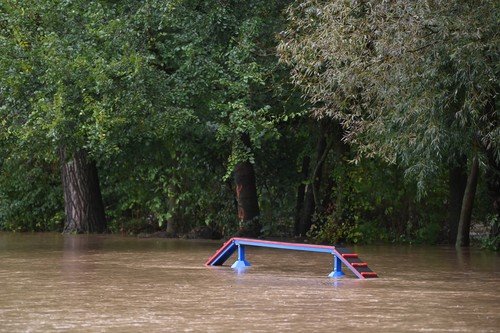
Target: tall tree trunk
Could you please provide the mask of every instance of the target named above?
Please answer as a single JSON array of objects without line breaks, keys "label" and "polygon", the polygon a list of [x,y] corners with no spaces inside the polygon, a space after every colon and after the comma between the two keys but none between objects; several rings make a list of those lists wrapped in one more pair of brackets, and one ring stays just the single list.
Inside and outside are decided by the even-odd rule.
[{"label": "tall tree trunk", "polygon": [[[234,175],[236,187],[236,192],[238,204],[238,216],[240,223],[239,235],[252,236],[257,236],[260,234],[261,226],[259,219],[260,212],[258,203],[258,199],[256,185],[256,180],[254,168],[251,162],[247,160],[239,163],[235,166]],[[241,136],[242,143],[247,147],[251,148],[250,136],[246,133]]]},{"label": "tall tree trunk", "polygon": [[177,215],[177,208],[178,210],[176,199],[178,193],[177,188],[171,181],[168,187],[168,201],[169,217],[167,218],[166,233],[170,236],[176,236],[178,232],[179,223]]},{"label": "tall tree trunk", "polygon": [[311,227],[312,223],[312,217],[315,211],[314,197],[312,188],[313,184],[307,184],[305,190],[304,203],[299,222],[298,227],[298,235],[305,236]]},{"label": "tall tree trunk", "polygon": [[466,188],[464,194],[457,235],[455,246],[458,247],[466,247],[470,245],[470,229],[473,205],[477,186],[479,171],[479,161],[477,156],[474,156],[472,163],[471,170],[467,182]]},{"label": "tall tree trunk", "polygon": [[491,209],[492,213],[496,216],[495,222],[491,225],[490,232],[490,239],[493,239],[499,235],[500,235],[500,164],[496,160],[492,150],[487,151],[488,161],[488,166],[486,170],[486,182],[491,204]]},{"label": "tall tree trunk", "polygon": [[[500,235],[500,163],[495,157],[493,149],[494,144],[489,147],[485,147],[487,157],[488,165],[486,169],[486,182],[491,204],[492,211],[496,218],[490,228],[490,239],[494,239]],[[499,88],[496,84],[495,91],[491,93],[490,97],[485,107],[485,111],[489,118],[489,122],[493,128],[497,128],[499,125],[499,118],[496,111],[496,98]],[[498,246],[498,243],[494,245]]]},{"label": "tall tree trunk", "polygon": [[[341,191],[340,187],[342,183],[336,184],[335,180],[327,174],[326,186],[324,192],[325,193],[320,204],[319,195],[319,185],[314,193],[316,206],[322,211],[329,209],[328,215],[334,212],[333,208],[340,210],[342,210],[341,201]],[[339,123],[336,122],[331,125],[331,140],[328,144],[319,162],[322,168],[331,149],[334,149],[334,154],[337,158],[336,163],[333,167],[344,164],[344,158],[349,151],[349,146],[345,144],[342,140],[344,133],[342,127]],[[337,200],[334,200],[335,193],[334,192],[337,186]]]},{"label": "tall tree trunk", "polygon": [[308,175],[309,173],[310,157],[306,155],[303,157],[301,169],[300,174],[300,178],[301,182],[297,189],[297,197],[295,210],[295,214],[294,233],[297,236],[301,234],[300,229],[300,222],[304,205],[304,202],[306,186],[305,182],[307,181]]},{"label": "tall tree trunk", "polygon": [[95,162],[89,159],[85,150],[82,149],[73,154],[69,161],[65,148],[61,148],[60,153],[62,168],[62,181],[64,193],[65,210],[66,218],[63,233],[97,233],[104,232],[106,228],[105,212],[100,189],[97,170]]},{"label": "tall tree trunk", "polygon": [[312,223],[312,217],[316,209],[316,205],[315,194],[318,195],[320,188],[323,171],[324,157],[327,147],[328,125],[323,121],[320,125],[320,135],[319,135],[316,147],[316,162],[311,177],[311,181],[306,185],[305,190],[304,202],[302,212],[298,226],[298,235],[305,235],[311,227]]},{"label": "tall tree trunk", "polygon": [[458,231],[458,227],[461,213],[462,203],[467,183],[467,158],[464,156],[460,156],[456,164],[455,164],[450,167],[449,176],[449,196],[448,219],[448,240],[449,244],[455,244]]}]

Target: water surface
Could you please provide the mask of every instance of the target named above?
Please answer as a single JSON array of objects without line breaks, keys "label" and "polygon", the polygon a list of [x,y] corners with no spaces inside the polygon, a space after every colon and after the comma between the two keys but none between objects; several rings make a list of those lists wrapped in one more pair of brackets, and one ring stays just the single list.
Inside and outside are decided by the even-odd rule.
[{"label": "water surface", "polygon": [[448,247],[362,246],[354,248],[378,275],[379,279],[359,280],[349,275],[337,281],[326,277],[331,270],[331,256],[324,254],[255,248],[247,248],[247,258],[254,266],[239,275],[228,267],[207,268],[202,264],[222,243],[217,241],[196,241],[161,239],[143,239],[113,236],[64,236],[56,234],[0,234],[0,332],[148,332],[171,331],[224,332],[238,331],[265,332],[297,331],[326,332],[336,331],[409,332],[500,332],[500,256],[495,253],[472,250],[457,251]]}]

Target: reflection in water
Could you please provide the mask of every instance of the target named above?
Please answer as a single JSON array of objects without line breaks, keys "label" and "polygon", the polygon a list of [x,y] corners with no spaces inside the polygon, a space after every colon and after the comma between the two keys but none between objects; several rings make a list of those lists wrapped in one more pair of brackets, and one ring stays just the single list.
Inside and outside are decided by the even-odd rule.
[{"label": "reflection in water", "polygon": [[470,249],[468,248],[460,248],[455,250],[457,261],[457,266],[461,269],[459,270],[465,271],[471,268],[471,256]]},{"label": "reflection in water", "polygon": [[84,235],[63,235],[63,247],[61,265],[63,276],[68,280],[74,280],[79,277],[83,279],[87,276],[85,273],[89,272],[96,267],[95,263],[91,260],[87,260],[87,257],[99,252],[102,248],[103,237]]},{"label": "reflection in water", "polygon": [[62,235],[63,239],[63,248],[65,252],[74,254],[75,255],[79,254],[83,254],[87,252],[98,251],[103,248],[103,242],[105,238],[102,236],[80,235]]},{"label": "reflection in water", "polygon": [[348,273],[346,278],[335,280],[325,277],[331,270],[331,256],[312,253],[266,249],[248,248],[247,258],[253,265],[238,273],[227,267],[204,267],[203,263],[220,246],[220,242],[124,238],[112,236],[63,236],[55,234],[20,235],[0,233],[0,332],[53,331],[114,331],[118,332],[157,331],[302,331],[307,330],[317,332],[371,330],[377,332],[438,331],[451,332],[497,332],[500,326],[500,279],[499,256],[495,253],[439,247],[367,246],[354,249],[379,273],[380,279],[364,281],[355,279]]}]

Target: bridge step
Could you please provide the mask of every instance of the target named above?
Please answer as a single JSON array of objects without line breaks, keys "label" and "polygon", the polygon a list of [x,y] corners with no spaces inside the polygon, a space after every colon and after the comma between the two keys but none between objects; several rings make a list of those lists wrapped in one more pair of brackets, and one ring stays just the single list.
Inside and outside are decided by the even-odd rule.
[{"label": "bridge step", "polygon": [[378,277],[377,273],[373,272],[361,272],[361,275],[366,278],[376,278]]},{"label": "bridge step", "polygon": [[367,263],[363,262],[355,262],[350,264],[354,267],[367,267]]}]

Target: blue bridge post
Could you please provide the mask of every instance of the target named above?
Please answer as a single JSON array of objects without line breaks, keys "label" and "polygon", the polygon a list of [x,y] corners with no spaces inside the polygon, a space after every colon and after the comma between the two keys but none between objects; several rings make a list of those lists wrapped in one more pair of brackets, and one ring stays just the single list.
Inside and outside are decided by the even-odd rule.
[{"label": "blue bridge post", "polygon": [[243,245],[239,244],[238,245],[238,258],[236,262],[230,268],[239,269],[251,266],[251,265],[245,258],[245,248]]},{"label": "blue bridge post", "polygon": [[345,275],[346,274],[342,272],[342,261],[335,255],[333,255],[333,259],[334,269],[328,276],[329,277],[335,278],[339,278]]}]

